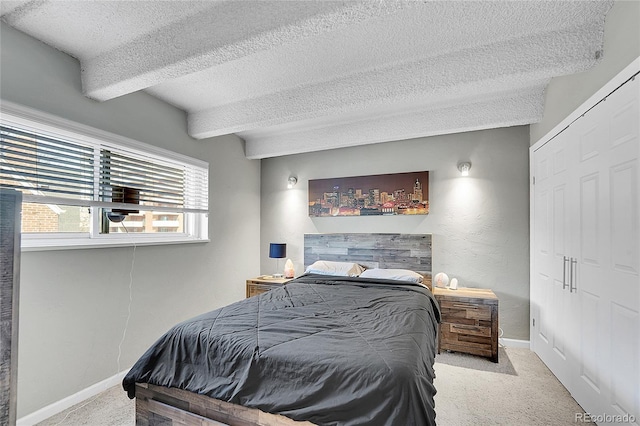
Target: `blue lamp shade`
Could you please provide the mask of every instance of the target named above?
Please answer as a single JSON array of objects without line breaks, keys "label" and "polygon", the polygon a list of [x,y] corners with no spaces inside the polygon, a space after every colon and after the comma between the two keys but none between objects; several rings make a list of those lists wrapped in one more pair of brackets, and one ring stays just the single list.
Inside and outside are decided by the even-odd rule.
[{"label": "blue lamp shade", "polygon": [[270,243],[269,257],[272,258],[285,258],[286,256],[286,244],[284,243]]}]

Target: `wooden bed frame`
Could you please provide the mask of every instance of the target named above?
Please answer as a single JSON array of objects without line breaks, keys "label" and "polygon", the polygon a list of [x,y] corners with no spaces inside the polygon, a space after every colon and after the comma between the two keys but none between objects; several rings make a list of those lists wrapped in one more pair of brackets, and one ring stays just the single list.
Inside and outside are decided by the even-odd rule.
[{"label": "wooden bed frame", "polygon": [[313,426],[311,422],[298,422],[283,416],[266,413],[260,410],[246,407],[176,388],[170,388],[148,384],[136,383],[136,426],[143,426],[196,425],[201,426],[212,425],[251,426],[259,425],[270,426],[299,426],[304,425]]},{"label": "wooden bed frame", "polygon": [[[267,413],[260,410],[226,402],[180,389],[157,386],[152,384],[136,383],[136,426],[207,425],[252,426],[310,426],[314,423],[295,421],[283,416]],[[369,267],[410,269],[425,274],[425,283],[431,289],[431,234],[366,234],[348,233],[346,234],[304,234],[304,261],[305,267],[317,260],[350,261]]]}]

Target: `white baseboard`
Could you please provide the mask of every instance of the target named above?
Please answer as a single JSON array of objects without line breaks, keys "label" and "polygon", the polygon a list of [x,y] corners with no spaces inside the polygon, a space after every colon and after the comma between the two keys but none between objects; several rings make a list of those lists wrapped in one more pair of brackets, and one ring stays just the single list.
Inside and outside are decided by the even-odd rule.
[{"label": "white baseboard", "polygon": [[126,370],[117,374],[65,398],[18,419],[15,426],[31,426],[40,422],[92,397],[112,387],[121,383],[128,370]]},{"label": "white baseboard", "polygon": [[525,348],[530,349],[530,341],[528,340],[509,339],[507,338],[501,338],[500,337],[499,342],[502,346],[516,348]]}]

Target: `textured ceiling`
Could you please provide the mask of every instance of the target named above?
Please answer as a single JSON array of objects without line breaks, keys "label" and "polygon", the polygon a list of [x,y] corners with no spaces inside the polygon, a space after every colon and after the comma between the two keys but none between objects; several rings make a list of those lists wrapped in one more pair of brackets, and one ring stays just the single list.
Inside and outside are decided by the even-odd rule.
[{"label": "textured ceiling", "polygon": [[246,157],[260,158],[440,134],[534,123],[542,119],[544,90],[551,77],[584,71],[596,63],[602,52],[604,19],[613,1],[183,1],[70,1],[1,1],[2,21],[80,60],[84,95],[103,102],[141,89],[188,112],[188,133],[198,139],[234,133],[246,140]]}]

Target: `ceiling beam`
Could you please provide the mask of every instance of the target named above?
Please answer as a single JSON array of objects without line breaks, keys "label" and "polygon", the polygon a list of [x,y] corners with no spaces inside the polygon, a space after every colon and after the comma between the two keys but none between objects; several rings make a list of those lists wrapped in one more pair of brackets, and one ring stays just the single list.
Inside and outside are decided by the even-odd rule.
[{"label": "ceiling beam", "polygon": [[[596,63],[596,52],[600,50],[602,40],[590,25],[541,34],[525,39],[512,39],[485,46],[478,46],[438,56],[359,73],[319,83],[299,87],[191,113],[188,117],[188,131],[191,136],[199,139],[325,117],[329,117],[338,122],[351,118],[353,114],[369,114],[371,109],[407,105],[411,108],[423,107],[453,99],[472,98],[478,94],[496,92],[529,86],[534,82],[561,75],[584,71]],[[565,42],[551,50],[547,47],[560,37]]]},{"label": "ceiling beam", "polygon": [[195,15],[155,30],[116,49],[102,54],[94,58],[81,60],[83,92],[86,96],[101,101],[107,100],[153,86],[172,79],[204,70],[217,65],[305,38],[311,37],[378,16],[385,15],[404,8],[413,7],[412,3],[396,2],[371,2],[313,1],[307,2],[263,1],[255,2],[234,1],[230,2],[212,2],[212,10]]},{"label": "ceiling beam", "polygon": [[438,135],[529,124],[541,120],[543,111],[542,105],[545,83],[517,93],[505,93],[501,96],[494,96],[489,99],[478,99],[474,102],[466,104],[452,104],[434,108],[409,112],[402,115],[376,117],[355,122],[330,124],[322,128],[305,129],[288,133],[274,133],[254,131],[239,134],[245,141],[245,156],[250,159],[258,159],[340,148]]}]

